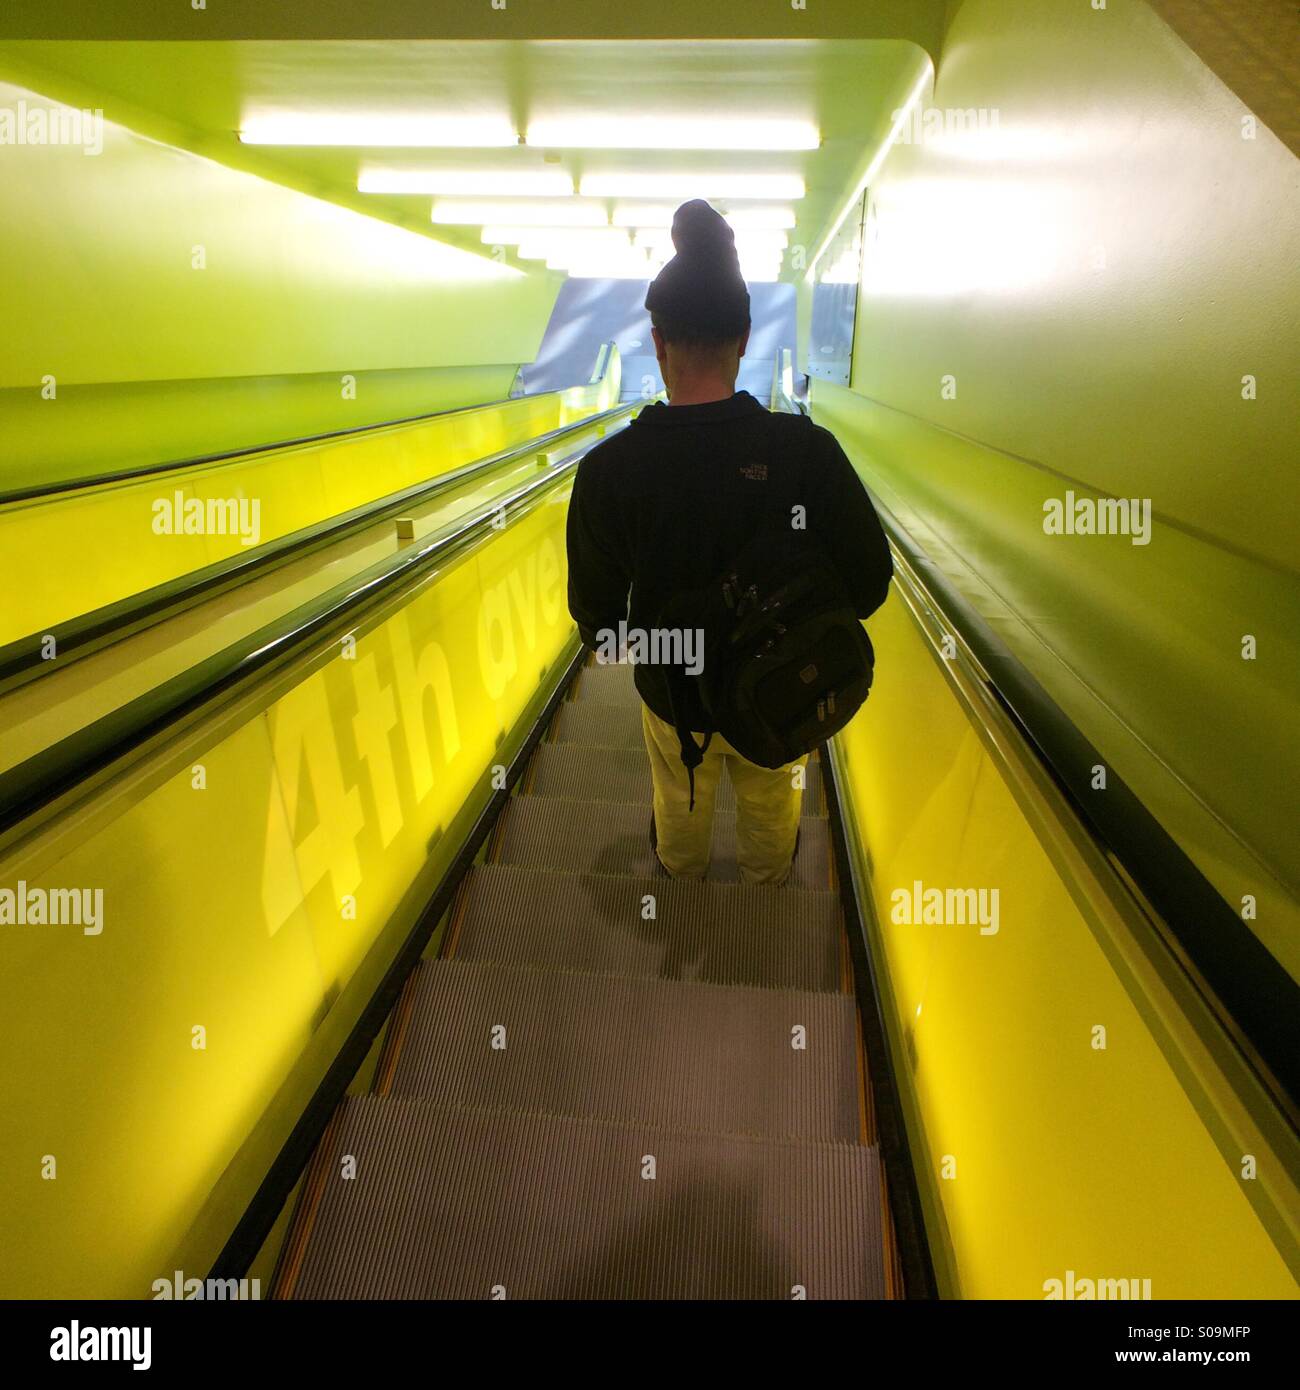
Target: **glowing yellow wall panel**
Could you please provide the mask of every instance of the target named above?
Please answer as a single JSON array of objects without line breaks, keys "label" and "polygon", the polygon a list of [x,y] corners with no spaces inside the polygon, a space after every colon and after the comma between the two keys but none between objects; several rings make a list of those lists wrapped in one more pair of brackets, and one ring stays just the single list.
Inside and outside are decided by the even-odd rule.
[{"label": "glowing yellow wall panel", "polygon": [[[1150,1280],[1152,1298],[1295,1297],[1296,1281],[1249,1202],[1239,1155],[1216,1142],[1023,813],[896,591],[870,625],[879,660],[875,688],[865,708],[836,742],[877,921],[875,947],[888,980],[890,1023],[911,1107],[911,1138],[943,1293],[968,1298],[1042,1298],[1053,1278]],[[991,910],[966,922],[914,919],[918,883],[924,890],[976,889]]]},{"label": "glowing yellow wall panel", "polygon": [[[103,891],[102,932],[90,937],[74,926],[5,925],[0,930],[0,965],[15,988],[0,1019],[0,1175],[0,1296],[148,1297],[152,1281],[176,1270],[203,1276],[388,963],[419,903],[412,883],[428,883],[459,842],[446,832],[487,799],[491,766],[573,638],[565,604],[564,488],[421,587],[404,606],[360,626],[352,658],[340,643],[272,700],[170,745],[140,778],[114,784],[54,831],[12,848],[0,860],[0,887],[86,887]],[[204,1048],[194,1047],[194,1027],[206,1029]]]},{"label": "glowing yellow wall panel", "polygon": [[0,506],[0,644],[23,637],[246,550],[241,534],[180,535],[155,529],[160,516],[176,517],[173,499],[179,491],[183,502],[238,499],[257,504],[257,543],[263,543],[498,452],[520,446],[537,435],[585,418],[617,400],[617,369],[598,384],[509,401],[485,409],[452,413],[419,423],[207,465]]}]

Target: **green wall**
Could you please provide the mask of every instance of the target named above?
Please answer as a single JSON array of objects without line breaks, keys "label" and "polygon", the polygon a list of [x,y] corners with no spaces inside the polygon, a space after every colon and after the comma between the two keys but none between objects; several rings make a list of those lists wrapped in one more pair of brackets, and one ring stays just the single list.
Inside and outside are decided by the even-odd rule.
[{"label": "green wall", "polygon": [[344,397],[339,373],[311,373],[187,380],[72,384],[59,386],[57,412],[32,388],[0,390],[0,476],[0,492],[31,487],[241,449],[440,410],[507,398],[516,370],[515,364],[356,372],[356,397]]},{"label": "green wall", "polygon": [[[74,145],[0,145],[0,262],[5,269],[8,332],[0,337],[0,491],[506,396],[517,365],[533,358],[558,286],[557,277],[527,274],[106,122],[99,153]],[[51,100],[28,87],[6,83],[0,54],[0,109],[48,107]]]},{"label": "green wall", "polygon": [[[1294,972],[1300,965],[1300,876],[1295,848],[1300,617],[1296,323],[1300,323],[1300,163],[1265,127],[1243,139],[1244,106],[1141,0],[1111,0],[1103,11],[1072,0],[960,0],[954,4],[936,78],[921,100],[921,138],[894,145],[871,189],[851,388],[814,383],[814,413],[838,432],[880,499],[901,518],[1235,906],[1248,894],[1258,901],[1257,932]],[[1047,535],[1043,504],[1070,491],[1092,501],[1105,494],[1151,502],[1150,544],[1122,535]],[[945,111],[985,113],[985,128],[935,130]],[[1257,641],[1255,659],[1242,659],[1246,636]]]}]

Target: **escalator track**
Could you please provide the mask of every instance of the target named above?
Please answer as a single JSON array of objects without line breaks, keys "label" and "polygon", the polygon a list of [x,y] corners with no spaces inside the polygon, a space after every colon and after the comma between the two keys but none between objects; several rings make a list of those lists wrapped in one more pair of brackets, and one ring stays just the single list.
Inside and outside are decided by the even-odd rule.
[{"label": "escalator track", "polygon": [[278,1278],[277,1296],[305,1298],[881,1298],[887,1293],[886,1221],[840,900],[835,884],[820,763],[811,762],[794,876],[782,890],[736,882],[734,798],[728,783],[720,789],[709,880],[685,883],[657,873],[648,838],[650,779],[631,667],[586,665],[493,831],[485,860],[465,876],[440,953],[412,973],[395,1014],[372,1093],[345,1100],[315,1156]]}]

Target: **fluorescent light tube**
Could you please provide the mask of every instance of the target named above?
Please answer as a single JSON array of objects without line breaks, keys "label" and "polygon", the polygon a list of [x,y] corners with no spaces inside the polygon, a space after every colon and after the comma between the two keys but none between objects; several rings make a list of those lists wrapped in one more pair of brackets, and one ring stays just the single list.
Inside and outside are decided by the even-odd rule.
[{"label": "fluorescent light tube", "polygon": [[525,140],[531,146],[562,148],[748,151],[788,151],[817,149],[821,143],[820,131],[810,122],[793,120],[707,119],[644,116],[629,118],[608,117],[602,114],[573,118],[541,118],[528,123]]},{"label": "fluorescent light tube", "polygon": [[[542,247],[551,250],[561,250],[574,255],[612,251],[630,253],[633,249],[628,232],[610,228],[590,229],[586,228],[566,229],[485,228],[481,236],[485,244],[516,244],[529,247]],[[517,236],[489,237],[488,232],[521,233]]]},{"label": "fluorescent light tube", "polygon": [[483,225],[549,227],[604,227],[609,225],[607,212],[603,203],[596,201],[585,202],[576,198],[552,201],[526,199],[493,201],[439,198],[433,204],[431,216],[433,223],[443,225]]},{"label": "fluorescent light tube", "polygon": [[[793,229],[797,223],[793,209],[785,206],[756,205],[731,209],[723,214],[734,229]],[[615,206],[612,221],[615,226],[641,228],[670,228],[677,203],[620,203]]]},{"label": "fluorescent light tube", "polygon": [[688,200],[697,197],[709,199],[750,199],[795,200],[803,198],[806,190],[801,176],[786,174],[711,174],[695,172],[670,174],[624,172],[608,174],[593,173],[582,176],[579,192],[585,196]]},{"label": "fluorescent light tube", "polygon": [[357,186],[359,192],[367,193],[504,196],[553,197],[570,195],[573,191],[573,178],[561,171],[415,170],[363,169],[359,176]]},{"label": "fluorescent light tube", "polygon": [[519,143],[518,135],[508,117],[494,116],[481,117],[385,114],[347,115],[324,113],[257,113],[245,119],[238,134],[241,142],[249,145],[486,148],[514,146]]}]

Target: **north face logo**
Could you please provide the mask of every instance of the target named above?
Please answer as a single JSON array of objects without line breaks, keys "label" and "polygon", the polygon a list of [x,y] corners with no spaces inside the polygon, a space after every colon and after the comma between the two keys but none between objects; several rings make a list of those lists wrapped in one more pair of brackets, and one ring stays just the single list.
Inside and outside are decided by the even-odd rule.
[{"label": "north face logo", "polygon": [[768,476],[768,469],[766,463],[753,463],[741,466],[739,470],[740,474],[748,479],[758,481],[766,481]]}]

